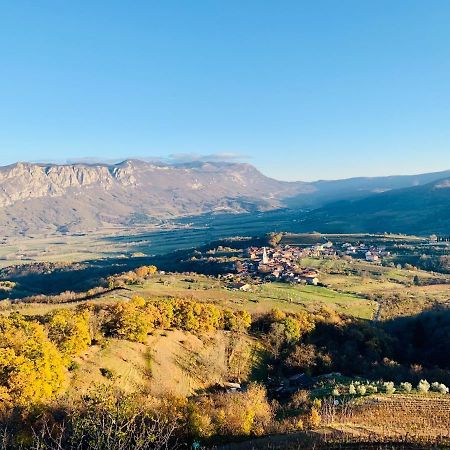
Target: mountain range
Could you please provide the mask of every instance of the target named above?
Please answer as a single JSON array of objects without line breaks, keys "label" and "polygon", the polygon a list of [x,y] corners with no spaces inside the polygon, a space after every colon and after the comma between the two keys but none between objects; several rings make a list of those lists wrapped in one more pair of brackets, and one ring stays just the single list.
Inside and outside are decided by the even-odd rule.
[{"label": "mountain range", "polygon": [[323,232],[349,233],[362,232],[386,232],[418,234],[435,234],[450,235],[450,177],[417,186],[392,190],[360,199],[335,202],[310,212],[302,225],[305,229],[319,228]]},{"label": "mountain range", "polygon": [[[70,164],[64,165],[21,163],[0,167],[0,233],[5,236],[20,235],[40,235],[52,233],[86,232],[114,227],[135,227],[188,216],[216,213],[238,213],[266,211],[282,208],[301,210],[305,218],[302,226],[320,227],[329,231],[409,231],[413,226],[424,232],[432,231],[434,222],[443,230],[448,230],[448,215],[450,187],[450,171],[408,176],[396,176],[309,182],[285,182],[266,177],[250,164],[217,162],[197,162],[172,165],[131,160],[127,160],[118,164]],[[418,210],[422,225],[415,222]],[[397,229],[406,224],[408,229]]]}]

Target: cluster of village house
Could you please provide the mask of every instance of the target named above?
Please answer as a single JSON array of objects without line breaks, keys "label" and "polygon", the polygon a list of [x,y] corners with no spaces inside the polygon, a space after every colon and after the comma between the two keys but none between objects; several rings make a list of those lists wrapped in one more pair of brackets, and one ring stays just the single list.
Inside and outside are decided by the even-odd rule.
[{"label": "cluster of village house", "polygon": [[[347,243],[337,246],[330,241],[326,241],[309,247],[303,248],[286,245],[280,245],[275,248],[259,247],[251,247],[246,250],[246,259],[235,266],[237,273],[242,276],[248,276],[283,281],[293,283],[300,283],[312,285],[319,285],[319,275],[318,271],[314,269],[301,267],[299,263],[302,258],[309,257],[329,256],[333,257],[346,255],[372,262],[377,263],[381,262],[382,257],[390,255],[384,247],[367,246],[364,244],[354,244]],[[248,285],[244,284],[238,289],[245,290]]]},{"label": "cluster of village house", "polygon": [[340,255],[347,255],[359,258],[364,259],[369,262],[381,262],[383,257],[390,256],[390,252],[386,250],[386,246],[368,246],[364,244],[358,244],[354,245],[349,243],[344,243],[341,248]]},{"label": "cluster of village house", "polygon": [[247,259],[238,265],[236,265],[236,270],[240,275],[265,278],[295,283],[302,283],[316,285],[319,283],[319,275],[317,271],[312,269],[303,268],[299,266],[299,260],[303,257],[307,256],[306,249],[301,249],[297,247],[281,246],[274,248],[268,248],[250,247],[246,252]]}]

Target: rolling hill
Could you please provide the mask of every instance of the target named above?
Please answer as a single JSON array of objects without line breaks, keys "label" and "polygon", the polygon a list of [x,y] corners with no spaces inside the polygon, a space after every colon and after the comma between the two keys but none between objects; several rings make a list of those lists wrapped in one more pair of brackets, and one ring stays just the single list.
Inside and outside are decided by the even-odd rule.
[{"label": "rolling hill", "polygon": [[301,225],[306,228],[315,229],[324,232],[341,232],[345,233],[362,232],[392,232],[416,234],[428,234],[435,233],[450,234],[450,177],[419,186],[389,191],[357,200],[335,202],[324,207],[310,212],[307,218]]}]

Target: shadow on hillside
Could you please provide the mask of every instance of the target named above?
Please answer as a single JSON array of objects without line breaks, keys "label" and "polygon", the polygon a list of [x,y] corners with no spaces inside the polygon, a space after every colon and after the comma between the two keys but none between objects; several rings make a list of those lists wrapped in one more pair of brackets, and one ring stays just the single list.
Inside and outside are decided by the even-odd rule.
[{"label": "shadow on hillside", "polygon": [[0,271],[0,280],[7,280],[17,283],[17,287],[11,292],[2,293],[4,298],[18,299],[34,295],[57,295],[64,291],[83,292],[101,285],[108,276],[134,269],[143,265],[158,264],[159,260],[154,257],[140,257],[138,258],[119,258],[97,259],[69,265],[43,263],[29,264],[5,268]]},{"label": "shadow on hillside", "polygon": [[[224,239],[212,241],[199,247],[193,248],[191,244],[189,248],[173,251],[165,254],[150,256],[116,257],[92,259],[79,263],[50,263],[44,262],[10,266],[0,270],[0,281],[11,281],[17,283],[17,288],[10,292],[0,292],[0,299],[4,298],[19,299],[34,295],[57,295],[64,291],[83,292],[102,285],[107,277],[137,268],[144,265],[156,265],[158,269],[170,272],[196,272],[208,275],[216,275],[231,270],[226,263],[206,261],[192,260],[195,251],[199,251],[203,253],[220,245],[231,245],[235,248],[242,249],[252,245],[262,245],[262,238],[248,238],[244,240],[231,240]],[[108,239],[112,240],[120,238],[113,237]]]},{"label": "shadow on hillside", "polygon": [[399,343],[399,347],[397,350],[397,356],[399,361],[407,361],[422,364],[428,367],[438,367],[442,369],[450,370],[450,309],[442,306],[436,306],[430,309],[413,316],[408,316],[396,318],[383,323],[384,329],[389,333],[397,336]]},{"label": "shadow on hillside", "polygon": [[431,382],[436,381],[450,385],[450,308],[436,307],[416,315],[396,318],[389,321],[376,323],[361,319],[346,320],[338,325],[326,322],[317,324],[316,328],[303,340],[330,358],[331,364],[318,370],[314,359],[310,368],[314,374],[329,372],[340,372],[345,375],[365,377],[369,379],[392,381],[396,383],[408,381],[415,385],[423,378]]}]

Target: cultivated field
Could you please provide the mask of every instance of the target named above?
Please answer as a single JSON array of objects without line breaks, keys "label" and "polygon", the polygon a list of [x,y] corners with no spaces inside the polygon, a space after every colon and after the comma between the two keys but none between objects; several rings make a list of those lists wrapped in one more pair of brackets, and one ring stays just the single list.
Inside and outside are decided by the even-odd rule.
[{"label": "cultivated field", "polygon": [[351,436],[352,440],[364,440],[376,442],[383,440],[399,440],[407,438],[411,441],[431,440],[445,442],[450,445],[450,400],[447,395],[442,395],[429,393],[424,395],[416,394],[403,395],[399,394],[390,395],[376,395],[366,399],[358,406],[354,410],[349,417],[336,417],[334,421],[328,424],[328,428],[335,431],[337,435],[341,433]]}]

